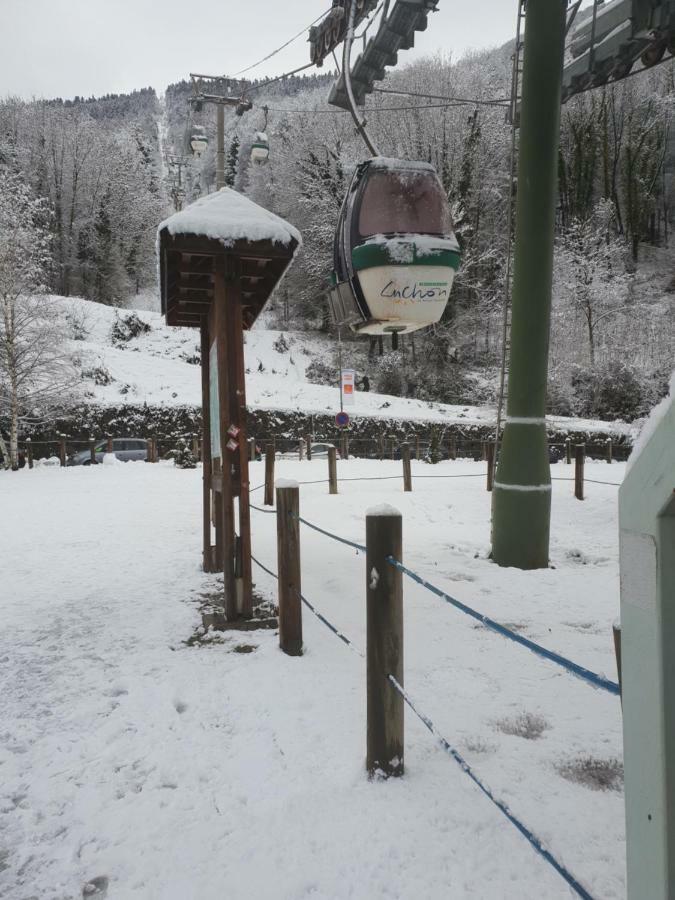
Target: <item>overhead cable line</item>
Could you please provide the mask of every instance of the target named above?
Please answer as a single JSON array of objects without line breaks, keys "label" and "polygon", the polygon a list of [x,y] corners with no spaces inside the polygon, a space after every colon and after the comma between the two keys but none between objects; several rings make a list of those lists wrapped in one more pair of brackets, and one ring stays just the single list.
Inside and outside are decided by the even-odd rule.
[{"label": "overhead cable line", "polygon": [[307,32],[308,32],[310,28],[326,16],[330,11],[330,9],[326,10],[314,20],[306,27],[292,37],[279,47],[258,61],[234,73],[233,77],[240,75],[260,65],[277,54]]},{"label": "overhead cable line", "polygon": [[[468,99],[453,102],[404,106],[376,107],[378,106],[366,107],[362,107],[363,112],[367,114],[383,112],[393,112],[426,109],[439,109],[458,108],[466,106],[474,106],[476,102]],[[338,108],[334,109],[283,108],[279,108],[269,107],[270,112],[282,113],[327,114],[341,114],[348,113],[348,110]]]},{"label": "overhead cable line", "polygon": [[483,100],[472,98],[464,98],[440,95],[423,92],[424,93],[402,90],[379,88],[373,88],[373,93],[380,93],[416,97],[450,101],[468,105],[502,106],[507,105],[511,102],[508,98],[497,98],[490,100]]},{"label": "overhead cable line", "polygon": [[310,62],[300,67],[276,77],[265,81],[247,88],[243,93],[246,94],[255,91],[279,81],[292,76],[302,71],[315,66],[317,64]]}]

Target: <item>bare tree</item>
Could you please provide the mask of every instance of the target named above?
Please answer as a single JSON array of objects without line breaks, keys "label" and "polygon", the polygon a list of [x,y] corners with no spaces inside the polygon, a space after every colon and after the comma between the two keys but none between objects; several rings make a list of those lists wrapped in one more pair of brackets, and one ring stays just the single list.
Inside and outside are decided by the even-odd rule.
[{"label": "bare tree", "polygon": [[34,197],[20,176],[0,167],[0,425],[6,425],[9,435],[9,450],[4,439],[0,445],[4,463],[16,469],[18,465],[18,436],[20,423],[41,420],[61,405],[66,396],[66,389],[72,383],[74,372],[57,313],[42,292],[46,273],[50,262],[50,240],[46,202]]}]

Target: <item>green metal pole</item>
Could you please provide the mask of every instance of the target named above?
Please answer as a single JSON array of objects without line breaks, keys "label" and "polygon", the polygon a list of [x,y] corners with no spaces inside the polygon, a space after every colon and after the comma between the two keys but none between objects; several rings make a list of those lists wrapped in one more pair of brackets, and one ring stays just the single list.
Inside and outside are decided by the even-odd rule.
[{"label": "green metal pole", "polygon": [[551,488],[545,420],[555,209],[563,53],[567,0],[527,0],[525,27],[513,288],[512,301],[511,347],[506,420],[493,494],[492,555],[499,565],[530,569],[548,566]]}]

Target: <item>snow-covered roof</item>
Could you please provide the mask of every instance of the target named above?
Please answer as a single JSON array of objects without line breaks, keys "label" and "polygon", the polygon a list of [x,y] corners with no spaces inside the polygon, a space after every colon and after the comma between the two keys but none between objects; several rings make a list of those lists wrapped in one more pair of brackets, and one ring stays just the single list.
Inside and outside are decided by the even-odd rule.
[{"label": "snow-covered roof", "polygon": [[254,242],[265,241],[287,245],[293,241],[301,244],[301,233],[292,225],[230,188],[225,188],[201,198],[159,224],[158,233],[165,229],[172,235],[194,235],[217,240],[227,247],[239,240]]},{"label": "snow-covered roof", "polygon": [[435,172],[434,168],[430,163],[422,161],[414,161],[397,158],[392,158],[380,156],[376,156],[369,161],[371,166],[383,169],[393,169],[397,170],[406,169],[413,169],[417,171],[424,170]]}]

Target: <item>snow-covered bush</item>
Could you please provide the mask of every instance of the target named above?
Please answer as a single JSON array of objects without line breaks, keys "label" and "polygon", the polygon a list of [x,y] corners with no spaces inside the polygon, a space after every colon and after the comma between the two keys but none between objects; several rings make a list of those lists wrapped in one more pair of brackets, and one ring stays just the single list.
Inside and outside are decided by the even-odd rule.
[{"label": "snow-covered bush", "polygon": [[289,348],[289,343],[285,336],[282,332],[278,338],[274,341],[273,346],[274,350],[279,353],[284,353],[288,352]]},{"label": "snow-covered bush", "polygon": [[170,455],[172,456],[176,467],[183,469],[195,469],[197,466],[197,462],[189,446],[183,441],[181,441],[176,450],[172,451]]},{"label": "snow-covered bush", "polygon": [[93,380],[96,385],[102,386],[106,386],[112,383],[115,379],[107,368],[104,365],[100,364],[89,368],[83,368],[81,372],[82,378],[86,379]]},{"label": "snow-covered bush", "polygon": [[123,344],[143,334],[147,333],[151,330],[151,326],[140,318],[135,312],[122,316],[117,316],[111,328],[111,339],[113,344]]},{"label": "snow-covered bush", "polygon": [[331,365],[319,358],[314,358],[305,369],[305,376],[308,382],[315,384],[326,385],[336,385],[339,379],[339,375],[337,367]]},{"label": "snow-covered bush", "polygon": [[407,381],[404,374],[404,362],[400,352],[393,352],[380,358],[378,364],[376,374],[376,388],[378,393],[396,396],[405,396],[407,385]]},{"label": "snow-covered bush", "polygon": [[572,382],[576,397],[576,411],[579,415],[607,420],[619,419],[629,422],[647,413],[657,399],[654,381],[643,374],[635,367],[621,360],[612,360],[594,369],[584,369],[577,367],[572,378]]}]

